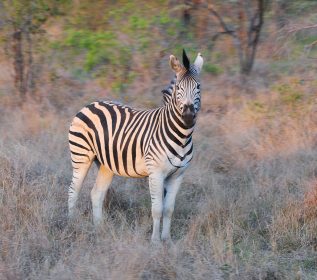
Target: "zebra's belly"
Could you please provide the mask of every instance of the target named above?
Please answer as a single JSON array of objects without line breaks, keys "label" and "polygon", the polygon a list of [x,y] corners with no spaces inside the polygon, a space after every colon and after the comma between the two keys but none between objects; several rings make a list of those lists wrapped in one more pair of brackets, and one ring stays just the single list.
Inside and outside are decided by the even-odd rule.
[{"label": "zebra's belly", "polygon": [[131,155],[128,155],[128,159],[124,160],[121,160],[121,165],[118,169],[116,168],[111,168],[111,170],[114,174],[125,177],[131,177],[136,178],[147,177],[148,175],[148,171],[145,164],[144,158],[139,158],[135,157],[134,160]]},{"label": "zebra's belly", "polygon": [[121,149],[118,145],[114,145],[115,141],[114,142],[110,137],[109,142],[100,141],[103,146],[100,150],[102,152],[97,152],[96,156],[99,162],[115,174],[120,176],[137,178],[144,177],[148,176],[148,171],[145,164],[145,160],[142,154],[139,149],[132,150],[131,145],[128,145],[126,149]]}]

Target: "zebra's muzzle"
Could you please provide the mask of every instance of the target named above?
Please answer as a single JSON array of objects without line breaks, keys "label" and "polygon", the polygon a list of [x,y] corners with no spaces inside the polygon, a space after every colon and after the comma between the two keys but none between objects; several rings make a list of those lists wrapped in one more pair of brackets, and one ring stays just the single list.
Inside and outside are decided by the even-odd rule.
[{"label": "zebra's muzzle", "polygon": [[194,106],[193,104],[189,105],[184,105],[184,107],[182,117],[184,122],[186,126],[190,128],[191,127],[195,124],[196,118],[196,116]]}]

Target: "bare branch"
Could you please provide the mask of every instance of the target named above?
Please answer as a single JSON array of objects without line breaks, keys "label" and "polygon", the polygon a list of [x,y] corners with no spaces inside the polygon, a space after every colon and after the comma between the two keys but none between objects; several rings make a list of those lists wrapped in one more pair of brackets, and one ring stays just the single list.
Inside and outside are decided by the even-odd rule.
[{"label": "bare branch", "polygon": [[219,33],[224,34],[228,34],[234,37],[236,37],[236,30],[233,30],[229,28],[223,19],[215,9],[214,9],[212,4],[207,4],[207,8],[210,12],[218,21],[223,30],[224,31]]},{"label": "bare branch", "polygon": [[286,32],[290,33],[293,33],[308,29],[315,28],[317,28],[317,24],[315,24],[313,25],[303,26],[299,27],[295,27],[291,29],[290,29]]},{"label": "bare branch", "polygon": [[250,25],[249,34],[249,38],[253,37],[252,36],[252,33],[255,33],[254,38],[253,40],[249,40],[249,45],[256,46],[258,42],[260,34],[261,29],[263,24],[264,6],[264,0],[258,0],[258,9],[254,15],[251,21]]},{"label": "bare branch", "polygon": [[228,35],[228,32],[224,31],[225,32],[219,32],[213,35],[211,39],[212,41],[216,41],[220,36],[224,35]]},{"label": "bare branch", "polygon": [[311,43],[305,46],[305,52],[307,53],[307,57],[311,59],[317,59],[316,57],[311,57],[310,54],[313,47],[317,45],[317,40],[316,40]]}]

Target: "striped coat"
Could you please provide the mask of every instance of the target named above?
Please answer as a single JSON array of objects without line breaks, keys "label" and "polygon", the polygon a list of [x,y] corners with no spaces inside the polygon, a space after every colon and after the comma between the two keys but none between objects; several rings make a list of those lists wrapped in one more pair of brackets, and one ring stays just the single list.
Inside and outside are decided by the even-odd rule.
[{"label": "striped coat", "polygon": [[[189,60],[184,52],[184,68],[175,57],[171,56],[170,63],[177,76],[171,92],[163,107],[149,110],[137,110],[117,103],[102,101],[92,103],[81,110],[74,118],[69,131],[69,141],[73,171],[73,179],[69,189],[69,213],[72,217],[79,190],[92,162],[96,162],[99,167],[98,177],[91,193],[94,222],[100,224],[102,216],[102,204],[113,175],[129,177],[149,177],[150,190],[152,204],[153,228],[152,241],[156,243],[159,239],[159,229],[160,219],[163,213],[163,226],[162,239],[170,239],[170,220],[174,208],[175,198],[185,169],[192,158],[193,152],[192,134],[194,129],[197,113],[200,107],[200,86],[198,78],[198,74],[202,66],[202,57],[198,56],[193,66],[189,66]],[[166,196],[162,197],[165,190]]]}]

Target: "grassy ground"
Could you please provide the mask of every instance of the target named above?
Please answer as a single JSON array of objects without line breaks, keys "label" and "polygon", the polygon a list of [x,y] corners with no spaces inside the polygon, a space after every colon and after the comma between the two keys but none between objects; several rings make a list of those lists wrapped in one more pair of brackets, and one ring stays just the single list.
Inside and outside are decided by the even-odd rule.
[{"label": "grassy ground", "polygon": [[239,89],[234,81],[223,75],[209,83],[207,79],[203,80],[203,107],[195,134],[195,157],[186,175],[183,186],[178,196],[172,227],[173,247],[152,248],[149,243],[151,229],[150,198],[146,180],[116,178],[113,182],[106,209],[104,228],[97,232],[92,226],[89,193],[96,175],[96,170],[91,171],[81,192],[77,220],[72,224],[67,223],[67,190],[71,177],[71,167],[67,143],[67,131],[72,115],[79,109],[73,104],[63,114],[56,108],[44,105],[29,104],[19,109],[1,107],[0,146],[0,248],[0,279],[251,279],[316,279],[317,275],[317,210],[316,168],[317,164],[317,123],[316,114],[317,106],[314,88],[317,80],[309,79],[303,81],[296,76],[278,80],[269,86],[249,86],[248,92]]},{"label": "grassy ground", "polygon": [[[116,99],[140,108],[152,108],[162,103],[160,91],[172,75],[167,63],[171,43],[181,54],[181,48],[174,41],[173,19],[166,18],[163,10],[154,9],[161,12],[159,30],[165,30],[167,34],[148,33],[156,18],[144,7],[145,19],[136,17],[141,11],[133,8],[131,20],[126,21],[125,10],[112,10],[112,16],[118,15],[118,23],[113,25],[120,36],[109,41],[108,28],[92,29],[81,37],[77,34],[86,29],[87,22],[71,17],[78,30],[65,28],[62,20],[46,24],[48,42],[38,41],[40,48],[34,58],[39,64],[36,92],[19,108],[14,94],[11,62],[0,52],[0,279],[213,279],[248,280],[317,279],[317,126],[316,71],[316,48],[307,55],[304,48],[316,40],[316,30],[287,36],[287,30],[278,31],[269,15],[262,35],[252,76],[241,83],[238,76],[238,61],[230,37],[223,37],[211,51],[200,37],[205,63],[202,78],[202,108],[194,136],[194,157],[177,198],[172,225],[172,236],[175,246],[154,248],[149,243],[152,225],[150,198],[147,179],[128,179],[115,177],[105,207],[104,225],[98,232],[93,228],[91,204],[89,194],[96,176],[95,166],[89,173],[80,195],[76,221],[70,225],[67,220],[67,192],[72,173],[67,140],[68,127],[74,114],[86,104],[97,99]],[[306,20],[315,21],[316,13],[312,12],[297,19],[297,12],[288,18],[290,26],[307,25]],[[88,5],[87,18],[99,24],[104,13],[98,6]],[[196,46],[188,39],[185,46],[192,54]],[[137,33],[141,38],[135,36],[135,26],[141,27]],[[129,46],[138,46],[129,53]],[[155,6],[160,2],[150,1]],[[119,61],[110,60],[120,57]]]}]

